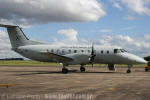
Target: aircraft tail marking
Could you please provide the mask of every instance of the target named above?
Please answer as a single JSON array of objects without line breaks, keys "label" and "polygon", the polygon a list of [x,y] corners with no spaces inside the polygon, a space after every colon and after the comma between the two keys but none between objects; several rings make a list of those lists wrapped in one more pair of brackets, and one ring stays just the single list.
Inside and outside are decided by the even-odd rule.
[{"label": "aircraft tail marking", "polygon": [[44,44],[44,43],[33,41],[28,39],[25,35],[21,28],[18,26],[12,25],[8,25],[0,24],[0,27],[4,27],[7,28],[8,33],[12,47],[12,48],[16,48],[20,46],[30,45],[43,44]]}]

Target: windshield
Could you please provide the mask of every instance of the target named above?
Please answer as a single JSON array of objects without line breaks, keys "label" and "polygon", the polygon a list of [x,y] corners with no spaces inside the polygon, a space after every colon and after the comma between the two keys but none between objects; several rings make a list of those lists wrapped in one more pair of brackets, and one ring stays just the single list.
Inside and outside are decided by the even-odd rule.
[{"label": "windshield", "polygon": [[114,53],[121,53],[128,52],[126,50],[122,49],[114,49]]}]

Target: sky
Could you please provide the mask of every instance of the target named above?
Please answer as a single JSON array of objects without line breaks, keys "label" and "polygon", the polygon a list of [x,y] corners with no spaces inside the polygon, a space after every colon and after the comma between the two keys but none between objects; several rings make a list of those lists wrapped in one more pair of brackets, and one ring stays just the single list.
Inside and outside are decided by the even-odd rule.
[{"label": "sky", "polygon": [[[0,0],[0,23],[3,24],[17,25],[21,26],[24,32],[30,39],[35,40],[46,42],[56,45],[90,45],[93,43],[96,45],[117,46],[121,47],[132,53],[142,57],[150,55],[150,27],[149,29],[150,23],[150,0]],[[12,51],[10,43],[6,29],[0,27],[0,58],[17,57],[21,56]]]}]

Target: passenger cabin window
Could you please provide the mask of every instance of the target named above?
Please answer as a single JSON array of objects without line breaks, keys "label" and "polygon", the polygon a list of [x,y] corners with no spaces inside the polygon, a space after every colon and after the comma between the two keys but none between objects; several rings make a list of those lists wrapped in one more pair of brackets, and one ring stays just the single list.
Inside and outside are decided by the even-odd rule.
[{"label": "passenger cabin window", "polygon": [[88,53],[91,53],[90,49],[89,51],[88,49]]},{"label": "passenger cabin window", "polygon": [[57,53],[59,53],[59,51],[61,50],[57,49]]},{"label": "passenger cabin window", "polygon": [[69,53],[71,53],[71,50],[68,50]]},{"label": "passenger cabin window", "polygon": [[26,50],[25,48],[25,52],[28,52],[27,48]]},{"label": "passenger cabin window", "polygon": [[101,55],[102,54],[105,52],[101,51]]},{"label": "passenger cabin window", "polygon": [[48,52],[49,52],[48,48],[47,51]]},{"label": "passenger cabin window", "polygon": [[65,53],[63,49],[62,52],[63,55]]},{"label": "passenger cabin window", "polygon": [[81,50],[82,54],[84,51],[85,50]]},{"label": "passenger cabin window", "polygon": [[55,51],[52,49],[51,52],[52,53]]},{"label": "passenger cabin window", "polygon": [[107,51],[107,54],[109,54],[109,51]]},{"label": "passenger cabin window", "polygon": [[77,53],[77,50],[74,50],[74,53]]}]

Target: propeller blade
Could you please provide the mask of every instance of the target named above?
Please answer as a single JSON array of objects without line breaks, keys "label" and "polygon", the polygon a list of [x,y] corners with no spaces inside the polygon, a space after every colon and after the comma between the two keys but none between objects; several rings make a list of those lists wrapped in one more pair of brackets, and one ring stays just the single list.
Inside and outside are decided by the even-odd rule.
[{"label": "propeller blade", "polygon": [[91,55],[94,55],[94,44],[92,44],[92,50]]},{"label": "propeller blade", "polygon": [[94,59],[96,55],[95,56],[94,48],[94,44],[92,44],[92,49],[91,53],[90,62],[92,64],[92,68],[94,64]]}]

